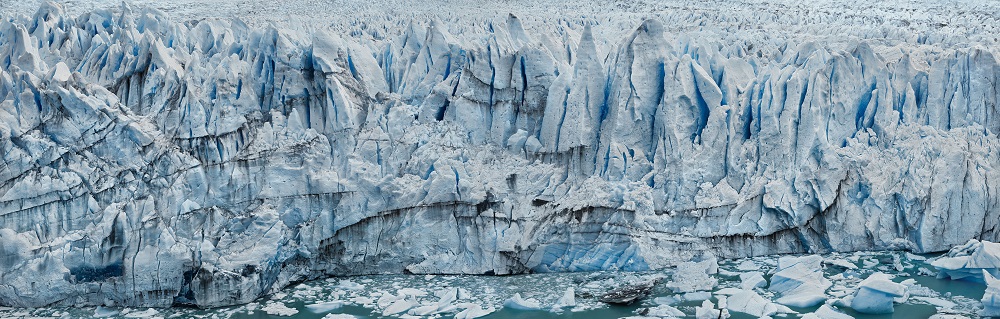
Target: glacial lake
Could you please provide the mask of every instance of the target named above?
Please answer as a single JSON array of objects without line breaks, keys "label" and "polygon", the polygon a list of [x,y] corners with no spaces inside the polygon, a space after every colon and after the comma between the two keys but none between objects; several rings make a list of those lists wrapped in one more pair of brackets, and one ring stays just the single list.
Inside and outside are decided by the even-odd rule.
[{"label": "glacial lake", "polygon": [[[185,308],[158,309],[102,308],[46,308],[32,309],[0,308],[0,318],[19,318],[36,317],[89,318],[99,314],[109,318],[201,318],[210,319],[319,318],[334,319],[361,318],[454,318],[456,313],[471,306],[482,308],[486,319],[531,318],[562,318],[583,319],[640,317],[649,314],[649,308],[665,304],[684,313],[680,318],[696,318],[696,308],[702,305],[706,296],[717,305],[719,294],[691,294],[673,293],[668,286],[677,271],[673,268],[660,271],[642,272],[612,272],[560,273],[505,276],[385,275],[332,278],[299,284],[247,305],[204,310]],[[934,255],[914,255],[902,252],[861,252],[845,254],[824,254],[824,276],[834,282],[826,296],[834,299],[852,294],[860,280],[875,272],[891,274],[894,282],[907,282],[910,296],[904,302],[895,304],[895,313],[884,315],[869,315],[857,313],[848,307],[838,306],[838,310],[857,318],[977,318],[986,285],[980,283],[936,278],[936,270],[926,259]],[[712,276],[717,282],[711,292],[741,286],[740,272],[761,271],[768,281],[780,255],[720,261],[718,273]],[[649,296],[627,306],[609,305],[599,301],[597,297],[623,282],[638,282],[659,279]],[[512,309],[508,301],[516,294],[541,306],[539,310]],[[818,307],[803,308],[789,307],[794,313],[777,313],[772,318],[798,318],[804,314],[816,311]],[[575,305],[556,309],[552,308],[572,287]],[[442,309],[426,310],[440,305],[443,297],[453,309],[435,314],[419,315],[422,305],[425,312],[436,312]],[[765,288],[755,288],[760,295],[772,301],[778,297]],[[757,318],[744,313],[730,312],[731,318]],[[858,269],[845,268],[845,262],[854,265]],[[672,318],[648,316],[644,318]]]}]

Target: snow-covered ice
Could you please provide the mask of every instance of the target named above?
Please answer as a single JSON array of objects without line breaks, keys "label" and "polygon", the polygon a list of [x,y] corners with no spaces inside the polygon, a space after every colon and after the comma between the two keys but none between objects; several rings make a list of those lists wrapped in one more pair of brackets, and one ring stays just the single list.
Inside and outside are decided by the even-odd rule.
[{"label": "snow-covered ice", "polygon": [[[982,257],[995,256],[986,243],[1000,240],[1000,141],[997,2],[813,1],[681,1],[674,3],[606,1],[461,1],[445,10],[411,1],[350,1],[321,7],[314,1],[144,1],[114,5],[88,0],[61,4],[20,1],[0,8],[0,272],[0,305],[29,307],[81,305],[214,307],[246,303],[300,281],[334,275],[399,274],[513,274],[534,272],[669,269],[683,262],[773,254],[903,249],[918,253],[941,251],[979,237]],[[955,254],[938,260],[948,277],[978,276],[993,260]],[[719,285],[696,271],[690,272],[694,291]],[[861,268],[906,266],[865,257]],[[352,295],[349,300],[377,302],[383,295]],[[808,300],[781,299],[790,304],[808,304],[820,299],[814,292]],[[367,283],[347,283],[344,288],[367,289]]]}]

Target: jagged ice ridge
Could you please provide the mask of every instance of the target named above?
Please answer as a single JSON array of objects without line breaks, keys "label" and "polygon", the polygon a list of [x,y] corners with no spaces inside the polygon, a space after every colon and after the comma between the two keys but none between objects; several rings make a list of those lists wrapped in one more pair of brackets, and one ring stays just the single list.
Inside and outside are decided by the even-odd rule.
[{"label": "jagged ice ridge", "polygon": [[[154,9],[96,10],[73,17],[56,4],[45,4],[31,17],[11,17],[0,25],[0,305],[221,306],[248,302],[295,282],[327,276],[381,273],[513,274],[526,272],[659,269],[692,259],[803,252],[903,249],[918,252],[942,251],[973,238],[997,241],[1000,217],[998,80],[996,45],[975,22],[998,26],[995,15],[967,15],[968,27],[921,32],[893,19],[837,37],[765,34],[753,27],[759,16],[673,12],[640,22],[621,34],[599,27],[613,19],[533,17],[529,28],[517,17],[387,19],[385,28],[306,30],[248,26],[239,20],[205,19],[178,23]],[[721,28],[674,29],[672,25],[737,20]],[[815,11],[803,19],[852,19]]]}]

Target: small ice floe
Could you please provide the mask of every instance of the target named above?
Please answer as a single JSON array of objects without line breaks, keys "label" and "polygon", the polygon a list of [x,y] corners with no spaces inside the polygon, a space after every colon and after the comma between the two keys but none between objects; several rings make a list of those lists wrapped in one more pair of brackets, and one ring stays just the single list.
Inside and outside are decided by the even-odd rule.
[{"label": "small ice floe", "polygon": [[401,295],[417,297],[422,297],[428,295],[428,293],[422,290],[413,288],[402,288],[396,293],[400,295]]},{"label": "small ice floe", "polygon": [[683,317],[686,315],[678,309],[671,306],[663,305],[653,307],[644,309],[639,314],[644,316],[674,318],[678,318]]},{"label": "small ice floe", "polygon": [[653,302],[658,305],[673,305],[683,301],[684,300],[680,297],[676,296],[667,296],[663,297],[657,297],[653,299]]},{"label": "small ice floe", "polygon": [[126,314],[124,314],[123,318],[150,318],[160,313],[156,310],[151,308],[146,309],[148,310],[130,312]]},{"label": "small ice floe", "polygon": [[324,319],[357,319],[357,317],[352,315],[346,314],[328,314],[321,318]]},{"label": "small ice floe", "polygon": [[365,286],[359,283],[346,279],[340,281],[337,287],[342,289],[349,290],[361,290],[365,289]]},{"label": "small ice floe", "polygon": [[738,265],[737,265],[736,269],[740,271],[749,271],[758,270],[760,267],[752,261],[750,260],[744,260]]},{"label": "small ice floe", "polygon": [[701,306],[695,308],[697,319],[723,319],[731,317],[726,309],[716,309],[714,304],[708,300],[704,300]]},{"label": "small ice floe", "polygon": [[412,301],[404,298],[396,300],[382,311],[382,315],[385,316],[394,315],[398,314],[403,313],[417,305]]},{"label": "small ice floe", "polygon": [[556,302],[552,307],[554,310],[569,307],[573,307],[577,305],[575,297],[575,290],[573,287],[569,287],[563,294]]},{"label": "small ice floe", "polygon": [[803,319],[855,319],[851,316],[846,314],[835,309],[829,305],[823,305],[814,312],[806,314],[801,317]]},{"label": "small ice floe", "polygon": [[768,289],[782,295],[775,302],[785,305],[799,307],[811,307],[821,303],[827,299],[825,292],[832,284],[829,280],[824,277],[822,271],[822,264],[823,258],[817,255],[797,257],[780,257],[778,263],[778,267],[772,278]]},{"label": "small ice floe", "polygon": [[706,292],[692,292],[686,293],[682,295],[682,298],[687,301],[700,301],[709,299],[713,296],[710,292],[704,291]]},{"label": "small ice floe", "polygon": [[906,258],[912,261],[923,261],[927,260],[927,258],[923,256],[918,255],[907,252],[904,255]]},{"label": "small ice floe", "polygon": [[678,265],[670,281],[666,283],[666,286],[675,292],[679,293],[711,290],[717,285],[718,280],[711,275],[718,272],[718,265],[715,257],[698,262],[683,262]]},{"label": "small ice floe", "polygon": [[729,288],[718,291],[717,293],[725,295],[729,295],[726,301],[725,308],[731,311],[743,313],[758,317],[772,316],[778,313],[796,313],[785,306],[772,302],[761,296],[756,292],[752,290]]},{"label": "small ice floe", "polygon": [[454,318],[457,319],[472,319],[482,317],[490,314],[496,310],[492,307],[484,309],[478,304],[464,304],[465,309],[457,313]]},{"label": "small ice floe", "polygon": [[873,274],[860,283],[858,289],[850,303],[851,307],[858,312],[870,314],[886,314],[894,312],[894,302],[898,298],[904,301],[907,296],[906,290],[906,286],[891,281],[891,277],[879,272]]},{"label": "small ice floe", "polygon": [[856,265],[848,260],[841,258],[828,258],[823,260],[823,263],[826,264],[838,267],[845,269],[858,269],[857,265]]},{"label": "small ice floe", "polygon": [[953,302],[943,299],[939,298],[929,297],[915,296],[917,297],[911,297],[911,299],[929,304],[939,308],[940,309],[950,309],[954,308],[957,304]]},{"label": "small ice floe", "polygon": [[767,284],[766,280],[763,276],[763,273],[758,271],[751,271],[753,272],[741,273],[739,275],[741,282],[740,287],[748,290],[760,287],[765,287]]},{"label": "small ice floe", "polygon": [[983,275],[985,270],[995,277],[1000,276],[1000,243],[995,243],[987,241],[978,241],[974,239],[970,239],[966,244],[952,248],[946,255],[935,260],[930,264],[939,269],[938,278],[949,278],[953,280],[967,280],[985,283]]},{"label": "small ice floe", "polygon": [[96,318],[110,317],[119,314],[119,311],[114,309],[101,306],[98,306],[95,310],[93,317]]},{"label": "small ice floe", "polygon": [[519,293],[515,293],[514,296],[504,302],[504,306],[507,308],[523,310],[538,310],[542,308],[541,304],[538,300],[531,298],[524,299]]},{"label": "small ice floe", "polygon": [[305,304],[305,308],[314,313],[324,313],[332,311],[341,308],[345,303],[342,301],[326,301],[328,302],[323,302],[306,305]]},{"label": "small ice floe", "polygon": [[278,302],[268,302],[261,310],[270,315],[279,316],[291,316],[297,314],[299,310],[292,308],[287,307],[285,304]]}]

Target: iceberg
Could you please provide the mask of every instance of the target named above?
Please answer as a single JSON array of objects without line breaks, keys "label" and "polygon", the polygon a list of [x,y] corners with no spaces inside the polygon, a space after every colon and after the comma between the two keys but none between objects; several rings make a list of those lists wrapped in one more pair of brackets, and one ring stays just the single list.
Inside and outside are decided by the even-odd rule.
[{"label": "iceberg", "polygon": [[893,282],[889,276],[879,272],[872,274],[859,284],[858,288],[851,302],[850,307],[861,313],[872,314],[886,314],[894,312],[894,300],[901,298],[904,300],[907,296],[907,286]]},{"label": "iceberg", "polygon": [[932,261],[930,264],[938,269],[938,278],[946,278],[954,280],[965,280],[986,283],[983,274],[988,273],[995,277],[1000,276],[1000,243],[970,239],[966,244],[954,247],[944,256]]},{"label": "iceberg", "polygon": [[741,281],[740,286],[743,289],[751,290],[758,287],[762,288],[766,286],[767,282],[762,272],[754,271],[753,272],[741,273],[739,275]]},{"label": "iceberg", "polygon": [[1000,281],[989,272],[983,270],[983,275],[987,285],[985,293],[981,300],[984,308],[980,313],[981,316],[986,317],[996,317],[1000,316]]},{"label": "iceberg", "polygon": [[573,287],[569,287],[563,294],[555,303],[552,308],[555,309],[560,309],[568,307],[573,307],[577,305],[577,302],[575,298],[575,290]]},{"label": "iceberg", "polygon": [[[732,288],[728,288],[723,291],[719,291],[719,293],[727,295],[725,306],[729,311],[742,313],[757,317],[769,317],[779,313],[785,314],[796,313],[787,307],[770,301],[756,292],[751,290]],[[705,303],[710,303],[707,299]]]},{"label": "iceberg", "polygon": [[521,297],[520,293],[515,293],[513,297],[504,302],[504,306],[508,308],[522,310],[536,310],[543,309],[539,301],[533,298],[526,298]]},{"label": "iceberg", "polygon": [[782,295],[775,302],[785,305],[797,307],[811,307],[826,301],[826,289],[832,286],[832,282],[824,277],[822,271],[823,258],[819,254],[799,257],[783,257],[779,258],[776,272],[772,275],[768,289]]},{"label": "iceberg", "polygon": [[[124,4],[118,8],[42,3],[33,14],[4,14],[0,26],[0,306],[220,307],[251,302],[295,283],[318,278],[373,274],[454,274],[503,275],[541,272],[668,269],[684,262],[765,255],[903,249],[916,253],[942,251],[975,238],[997,242],[1000,218],[999,70],[994,36],[981,27],[997,24],[989,10],[959,2],[954,10],[916,7],[912,16],[940,16],[953,24],[944,28],[848,3],[836,5],[863,16],[842,15],[840,10],[776,10],[782,1],[763,1],[724,10],[688,10],[708,3],[660,7],[639,15],[596,2],[569,1],[574,10],[527,10],[499,1],[485,11],[449,10],[397,15],[394,6],[419,6],[403,0],[316,10],[323,23],[261,23],[257,14],[207,16]],[[818,303],[823,280],[793,267],[771,286],[807,284],[810,298],[797,301],[782,288],[782,302],[799,305]],[[989,265],[939,259],[957,272]],[[759,12],[775,12],[774,19],[759,19]],[[700,279],[696,290],[716,285]],[[796,32],[777,32],[789,25],[799,26]]]},{"label": "iceberg", "polygon": [[801,317],[803,319],[853,319],[853,317],[837,310],[829,305],[823,305],[814,312],[806,314]]}]

